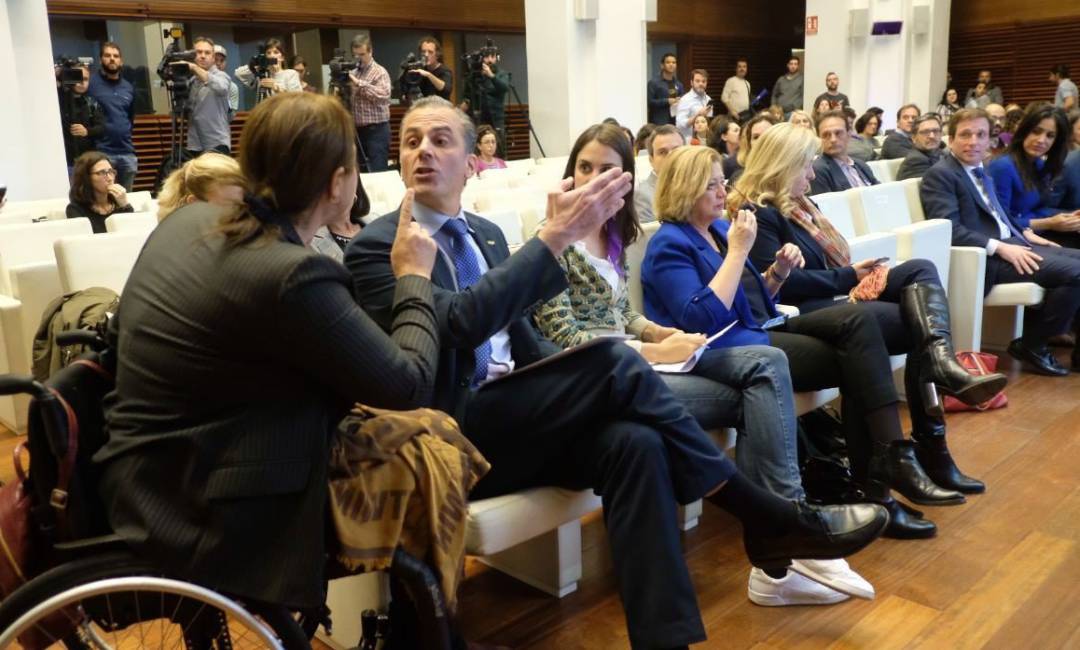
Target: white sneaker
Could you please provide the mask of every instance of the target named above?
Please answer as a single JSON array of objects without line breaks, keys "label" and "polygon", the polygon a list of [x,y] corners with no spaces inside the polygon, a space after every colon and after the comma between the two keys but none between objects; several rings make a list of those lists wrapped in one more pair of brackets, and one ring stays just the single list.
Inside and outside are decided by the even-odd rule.
[{"label": "white sneaker", "polygon": [[842,559],[828,560],[816,560],[799,559],[793,560],[789,570],[802,575],[809,579],[842,593],[862,599],[871,600],[875,598],[875,591],[872,585],[860,575],[851,569],[846,561]]},{"label": "white sneaker", "polygon": [[748,596],[752,603],[762,606],[814,605],[832,604],[851,598],[847,594],[841,593],[790,570],[783,578],[773,579],[760,569],[755,567],[751,570],[748,583]]}]

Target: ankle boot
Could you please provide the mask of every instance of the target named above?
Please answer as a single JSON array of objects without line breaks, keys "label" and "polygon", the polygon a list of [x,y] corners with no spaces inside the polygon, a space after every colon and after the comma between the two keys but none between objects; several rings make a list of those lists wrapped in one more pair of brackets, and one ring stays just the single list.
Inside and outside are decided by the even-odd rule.
[{"label": "ankle boot", "polygon": [[965,497],[959,492],[942,488],[935,484],[925,472],[916,457],[913,443],[908,440],[897,440],[887,444],[875,441],[868,469],[868,483],[874,487],[876,493],[881,493],[887,488],[894,489],[912,502],[923,505],[957,505],[966,502]]},{"label": "ankle boot", "polygon": [[920,511],[910,508],[894,499],[887,489],[878,484],[873,486],[867,486],[866,491],[869,499],[884,506],[889,514],[889,522],[882,536],[898,539],[924,539],[936,536],[937,526],[931,521],[923,518]]},{"label": "ankle boot", "polygon": [[958,467],[952,457],[947,446],[943,429],[940,433],[922,434],[913,431],[912,436],[916,458],[932,481],[940,487],[957,491],[966,494],[977,494],[985,492],[985,485],[982,481],[965,475]]},{"label": "ankle boot", "polygon": [[923,381],[935,384],[942,393],[953,396],[968,405],[976,405],[986,401],[1002,390],[1008,381],[1004,374],[998,373],[981,376],[972,375],[956,360],[951,338],[948,302],[943,288],[936,285],[916,283],[903,288],[900,305],[903,318],[914,339],[914,352],[923,358],[922,369]]}]

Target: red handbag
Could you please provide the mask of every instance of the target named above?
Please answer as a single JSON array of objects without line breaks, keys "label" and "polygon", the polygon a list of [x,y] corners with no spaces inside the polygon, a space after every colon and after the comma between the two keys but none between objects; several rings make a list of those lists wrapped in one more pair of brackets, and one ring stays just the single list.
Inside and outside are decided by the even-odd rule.
[{"label": "red handbag", "polygon": [[[998,356],[989,353],[970,351],[962,351],[957,353],[957,360],[971,375],[982,376],[995,372],[998,361]],[[943,402],[944,412],[983,411],[1002,408],[1008,406],[1008,398],[1003,390],[982,403],[974,406],[965,403],[951,396],[945,396]]]},{"label": "red handbag", "polygon": [[27,581],[30,576],[29,566],[32,547],[30,512],[32,504],[31,497],[25,485],[26,479],[21,460],[23,445],[19,444],[14,451],[14,465],[17,478],[0,487],[0,599],[5,598]]}]

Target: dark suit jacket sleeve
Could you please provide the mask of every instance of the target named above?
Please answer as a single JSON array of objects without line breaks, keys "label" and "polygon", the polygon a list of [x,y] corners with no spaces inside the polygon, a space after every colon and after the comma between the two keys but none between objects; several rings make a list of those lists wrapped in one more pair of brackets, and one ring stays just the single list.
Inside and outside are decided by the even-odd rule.
[{"label": "dark suit jacket sleeve", "polygon": [[920,187],[920,196],[926,217],[930,219],[936,218],[952,220],[952,243],[956,246],[973,246],[985,248],[990,238],[986,235],[966,227],[962,222],[959,197],[961,192],[967,191],[954,171],[941,162],[929,169],[923,177]]},{"label": "dark suit jacket sleeve", "polygon": [[728,308],[702,278],[698,270],[697,263],[700,254],[694,246],[684,239],[666,236],[650,242],[647,269],[649,276],[648,282],[658,289],[654,293],[680,329],[688,332],[714,333],[740,317],[733,308]]},{"label": "dark suit jacket sleeve", "polygon": [[439,344],[430,280],[416,276],[404,276],[397,281],[392,300],[390,337],[359,308],[348,289],[349,277],[337,262],[322,256],[312,256],[299,263],[283,284],[279,312],[275,315],[288,343],[281,347],[282,362],[294,364],[349,402],[359,401],[383,408],[408,409],[429,404],[436,373]]},{"label": "dark suit jacket sleeve", "polygon": [[826,157],[822,155],[814,161],[813,166],[815,177],[811,182],[809,194],[813,195],[832,192],[839,191],[834,185],[835,181],[830,166]]},{"label": "dark suit jacket sleeve", "polygon": [[[781,302],[797,305],[807,300],[821,298],[830,298],[848,293],[857,283],[856,273],[850,265],[839,269],[793,269],[787,280],[781,288],[780,297]],[[819,251],[808,251],[801,241],[791,235],[791,229],[797,227],[788,223],[778,211],[772,208],[762,208],[757,211],[758,232],[750,256],[752,264],[762,273],[774,262],[776,253],[784,244],[793,243],[799,246],[806,258],[817,257]]]},{"label": "dark suit jacket sleeve", "polygon": [[648,95],[648,107],[653,110],[659,110],[669,107],[668,101],[668,93],[667,88],[654,79],[649,81],[647,85]]},{"label": "dark suit jacket sleeve", "polygon": [[[463,292],[433,285],[434,301],[442,347],[474,348],[515,319],[530,316],[534,307],[558,294],[568,286],[565,273],[545,244],[535,237],[511,256],[491,269],[474,285]],[[393,292],[396,283],[390,263],[390,252],[399,216],[395,212],[381,218],[364,229],[346,248],[345,262],[352,275],[357,298],[363,308],[385,329],[389,329]]]},{"label": "dark suit jacket sleeve", "polygon": [[930,167],[930,162],[928,157],[923,155],[917,155],[914,150],[906,156],[897,173],[897,180],[905,180],[911,178],[921,178]]}]

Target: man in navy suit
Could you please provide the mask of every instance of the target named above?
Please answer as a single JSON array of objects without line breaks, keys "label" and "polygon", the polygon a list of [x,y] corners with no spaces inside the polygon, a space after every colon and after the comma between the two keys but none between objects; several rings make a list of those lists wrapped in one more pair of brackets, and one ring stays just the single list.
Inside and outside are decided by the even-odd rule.
[{"label": "man in navy suit", "polygon": [[920,178],[935,164],[939,161],[944,153],[941,147],[942,125],[940,117],[934,113],[928,113],[917,118],[913,127],[913,146],[903,160],[897,172],[896,180],[904,180],[912,178]]},{"label": "man in navy suit", "polygon": [[819,116],[817,126],[818,134],[821,139],[822,153],[813,163],[815,177],[811,182],[810,195],[842,191],[856,187],[875,185],[879,183],[871,170],[865,162],[851,158],[848,154],[850,135],[847,126],[847,119],[842,111],[829,111]]},{"label": "man in navy suit", "polygon": [[[441,248],[431,275],[441,348],[434,392],[435,406],[454,415],[465,433],[493,465],[470,494],[472,498],[492,497],[543,485],[593,490],[602,497],[606,527],[633,648],[681,647],[704,640],[705,635],[676,525],[676,505],[705,497],[736,515],[744,524],[746,550],[753,562],[771,570],[787,566],[787,559],[763,561],[763,545],[785,540],[784,552],[816,550],[809,557],[835,558],[855,551],[854,539],[867,543],[888,523],[876,506],[865,504],[819,508],[782,500],[746,481],[639,354],[619,340],[601,339],[566,356],[536,363],[557,349],[531,328],[531,310],[569,286],[558,260],[565,249],[608,220],[631,196],[631,175],[614,168],[572,191],[568,184],[549,194],[547,217],[539,233],[512,256],[497,226],[462,209],[461,195],[466,181],[475,172],[475,129],[468,117],[441,98],[429,97],[412,104],[401,125],[401,167],[415,221],[432,235]],[[385,328],[391,327],[396,280],[389,260],[399,218],[392,212],[369,225],[347,246],[346,257],[360,305]],[[777,510],[799,512],[788,528],[759,528],[758,522]],[[826,575],[811,578],[833,587]],[[814,524],[801,529],[803,518]]]},{"label": "man in navy suit", "polygon": [[[984,170],[982,163],[990,143],[990,119],[983,109],[963,109],[953,114],[950,121],[950,153],[930,169],[922,179],[920,193],[926,217],[948,219],[953,223],[952,245],[985,248],[987,255],[985,292],[998,283],[1035,282],[1047,289],[1042,307],[1025,309],[1023,337],[1010,342],[1008,352],[1036,373],[1056,376],[1067,375],[1069,371],[1059,364],[1050,352],[1046,342],[1051,337],[1066,332],[1080,308],[1080,251],[1064,248],[1039,236],[1029,229],[1022,230],[998,202],[991,178]],[[1072,361],[1073,370],[1080,370],[1077,354],[1074,350]]]}]

